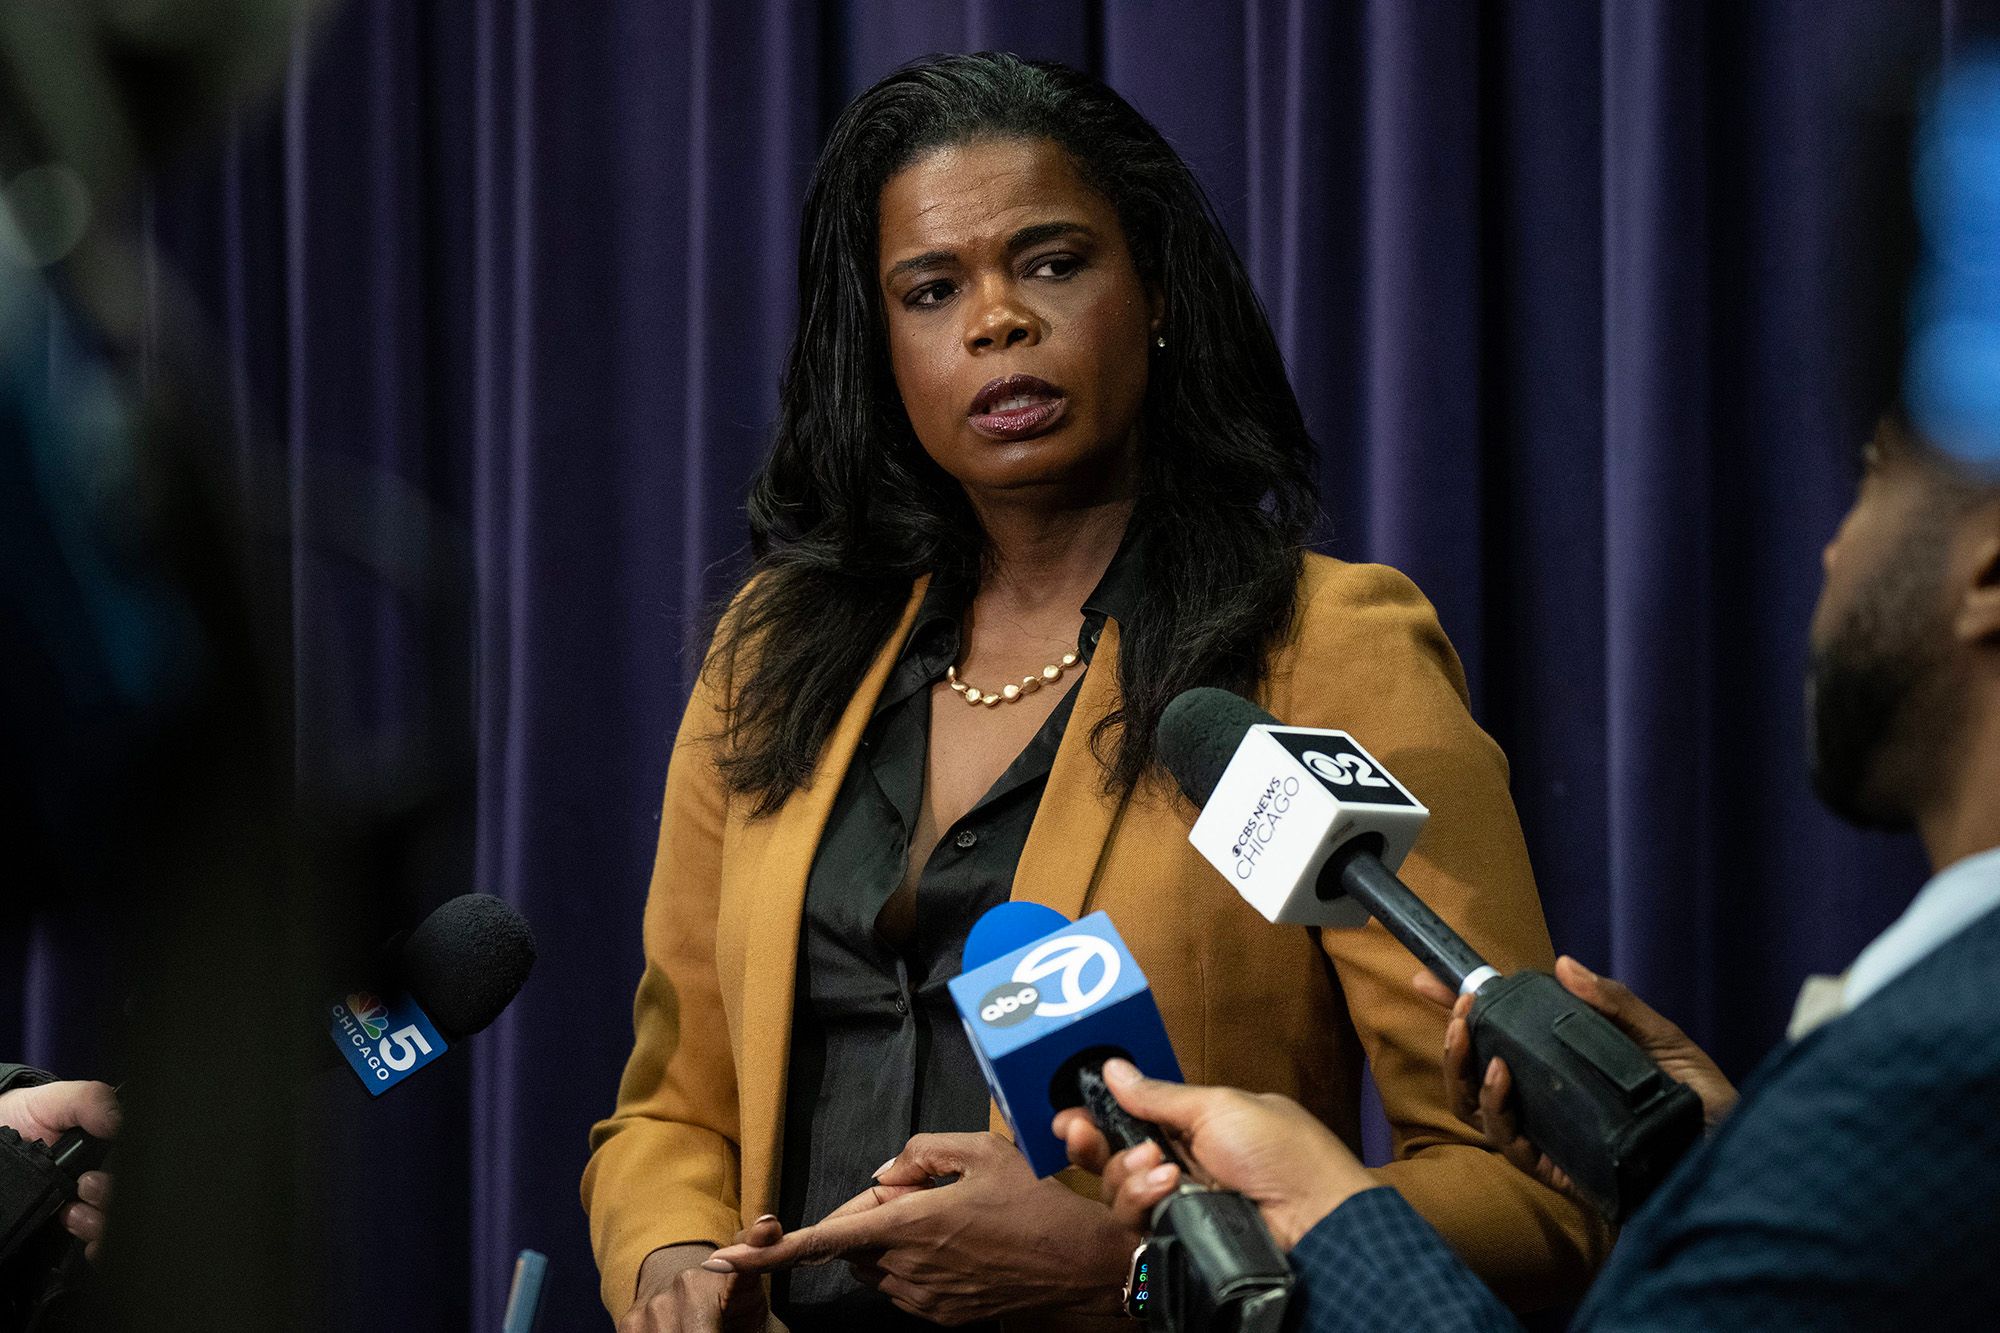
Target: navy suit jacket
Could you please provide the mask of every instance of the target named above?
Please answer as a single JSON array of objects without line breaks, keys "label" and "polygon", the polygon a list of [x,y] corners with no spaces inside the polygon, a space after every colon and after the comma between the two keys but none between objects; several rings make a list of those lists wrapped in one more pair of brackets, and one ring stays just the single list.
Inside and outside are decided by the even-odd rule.
[{"label": "navy suit jacket", "polygon": [[[1849,1013],[1773,1053],[1752,1076],[1733,1115],[1684,1159],[1632,1221],[1574,1322],[1578,1329],[2000,1328],[2000,909],[1984,915]],[[1301,1287],[1294,1299],[1294,1328],[1512,1330],[1520,1326],[1394,1191],[1382,1187],[1356,1196],[1327,1216],[1292,1252]]]}]

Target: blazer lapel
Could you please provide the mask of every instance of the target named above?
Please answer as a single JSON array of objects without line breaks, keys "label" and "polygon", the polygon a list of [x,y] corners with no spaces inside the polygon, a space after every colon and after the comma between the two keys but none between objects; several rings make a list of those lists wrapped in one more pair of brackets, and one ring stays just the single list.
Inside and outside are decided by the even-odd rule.
[{"label": "blazer lapel", "polygon": [[1124,803],[1122,797],[1103,790],[1103,769],[1090,745],[1097,725],[1118,707],[1116,621],[1106,619],[1090,665],[1078,687],[1076,703],[1053,762],[1041,801],[1013,879],[1011,899],[1045,904],[1073,920],[1083,913],[1115,820]]},{"label": "blazer lapel", "polygon": [[[1077,688],[1076,702],[1054,760],[1012,883],[1011,900],[1045,904],[1073,921],[1084,913],[1124,797],[1104,792],[1103,769],[1091,747],[1092,731],[1118,706],[1116,621],[1106,618],[1089,668]],[[1011,1137],[1011,1132],[997,1105],[989,1105],[989,1129],[995,1134]],[[1067,1179],[1079,1173],[1063,1173],[1072,1187],[1094,1198],[1094,1185]]]},{"label": "blazer lapel", "polygon": [[918,579],[901,619],[858,686],[827,743],[810,782],[765,821],[763,852],[737,891],[748,896],[745,926],[741,1048],[738,1080],[744,1217],[775,1209],[799,931],[805,894],[817,847],[846,772],[910,630],[928,584],[927,576]]}]

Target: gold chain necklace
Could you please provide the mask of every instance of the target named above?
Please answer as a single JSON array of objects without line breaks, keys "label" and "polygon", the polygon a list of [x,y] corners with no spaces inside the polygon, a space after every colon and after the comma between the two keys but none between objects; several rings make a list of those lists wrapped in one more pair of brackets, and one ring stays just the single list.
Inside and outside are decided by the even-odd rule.
[{"label": "gold chain necklace", "polygon": [[957,678],[955,664],[947,667],[946,677],[951,689],[961,695],[970,705],[991,707],[1003,702],[1017,702],[1023,697],[1040,689],[1044,683],[1053,683],[1059,680],[1067,670],[1077,665],[1079,658],[1077,652],[1071,651],[1062,655],[1058,662],[1047,665],[1037,674],[1024,676],[1019,684],[1008,684],[998,692],[984,691],[966,684]]}]

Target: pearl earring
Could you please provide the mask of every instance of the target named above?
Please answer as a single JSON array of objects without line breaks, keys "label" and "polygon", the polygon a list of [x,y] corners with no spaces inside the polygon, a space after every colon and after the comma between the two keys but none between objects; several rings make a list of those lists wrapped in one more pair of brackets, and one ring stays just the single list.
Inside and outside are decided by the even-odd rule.
[{"label": "pearl earring", "polygon": [[1156,349],[1164,350],[1167,344],[1163,334],[1156,334],[1154,340],[1154,345]]}]

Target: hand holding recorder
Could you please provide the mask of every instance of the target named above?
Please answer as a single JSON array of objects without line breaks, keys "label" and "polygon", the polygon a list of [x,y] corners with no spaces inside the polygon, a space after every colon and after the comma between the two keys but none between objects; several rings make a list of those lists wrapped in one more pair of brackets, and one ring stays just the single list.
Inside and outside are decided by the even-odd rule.
[{"label": "hand holding recorder", "polygon": [[[1446,1031],[1444,1075],[1447,1102],[1464,1122],[1481,1132],[1511,1164],[1552,1188],[1586,1203],[1566,1174],[1523,1133],[1512,1099],[1512,1072],[1499,1055],[1479,1066],[1473,1056],[1469,1024],[1473,996],[1454,993],[1427,970],[1412,978],[1415,990],[1452,1013]],[[1705,1125],[1712,1129],[1735,1108],[1737,1090],[1708,1055],[1671,1022],[1617,981],[1596,975],[1569,956],[1558,958],[1554,975],[1564,988],[1602,1014],[1670,1077],[1687,1086],[1700,1099]]]}]

